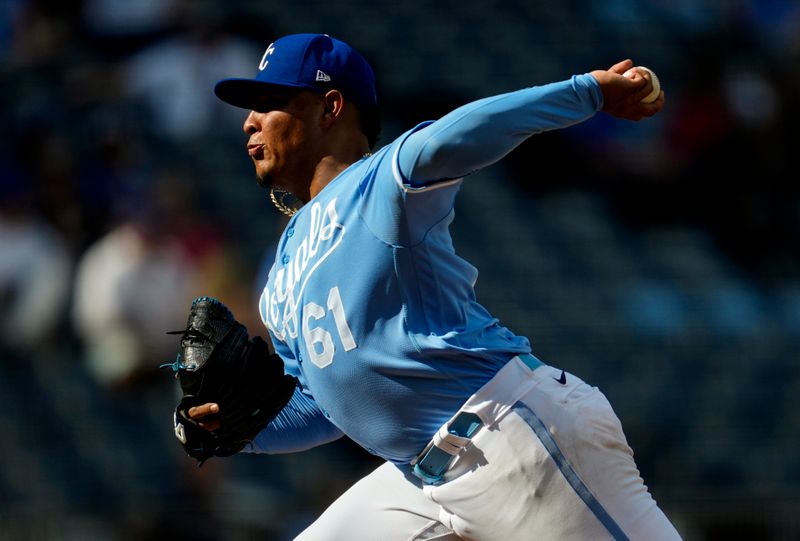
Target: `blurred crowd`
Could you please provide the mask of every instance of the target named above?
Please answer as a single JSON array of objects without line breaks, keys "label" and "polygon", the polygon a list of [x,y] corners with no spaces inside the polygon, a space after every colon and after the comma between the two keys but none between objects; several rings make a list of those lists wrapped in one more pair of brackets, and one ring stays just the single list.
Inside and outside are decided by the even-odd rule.
[{"label": "blurred crowd", "polygon": [[[795,124],[800,117],[800,4],[791,0],[636,0],[545,2],[318,2],[282,4],[257,1],[219,2],[208,0],[0,0],[0,368],[7,377],[33,357],[47,364],[53,356],[77,363],[101,393],[130,397],[145,389],[164,391],[166,375],[157,368],[175,356],[176,342],[164,332],[182,328],[192,298],[205,294],[223,299],[252,332],[262,334],[255,303],[281,219],[256,189],[239,130],[244,113],[217,101],[211,90],[218,78],[251,75],[267,40],[284,33],[306,31],[330,32],[362,49],[379,73],[385,120],[383,144],[418,120],[433,118],[470,99],[524,85],[533,75],[556,79],[635,55],[660,75],[669,103],[661,116],[641,125],[624,123],[602,116],[566,131],[539,136],[511,154],[499,170],[522,201],[570,189],[591,192],[608,203],[614,220],[633,235],[666,225],[699,229],[749,289],[714,306],[728,315],[723,332],[746,334],[754,312],[739,312],[750,290],[779,292],[785,301],[787,326],[800,334],[800,191]],[[676,321],[675,291],[656,286],[631,291],[626,308],[631,324]],[[8,498],[0,474],[0,503]],[[196,485],[193,494],[210,490]]]},{"label": "blurred crowd", "polygon": [[48,342],[74,334],[85,348],[86,366],[102,385],[117,386],[148,378],[156,359],[165,359],[174,351],[174,340],[163,332],[182,327],[189,303],[199,293],[221,296],[251,324],[253,270],[247,270],[223,219],[209,205],[199,187],[210,175],[193,156],[226,115],[231,127],[241,120],[242,114],[219,103],[210,90],[217,80],[232,73],[247,74],[256,49],[249,42],[226,32],[223,14],[210,3],[174,1],[122,2],[106,0],[58,3],[11,0],[1,4],[0,40],[3,146],[0,150],[0,237],[3,246],[0,261],[0,317],[3,344],[22,351],[35,351]]}]

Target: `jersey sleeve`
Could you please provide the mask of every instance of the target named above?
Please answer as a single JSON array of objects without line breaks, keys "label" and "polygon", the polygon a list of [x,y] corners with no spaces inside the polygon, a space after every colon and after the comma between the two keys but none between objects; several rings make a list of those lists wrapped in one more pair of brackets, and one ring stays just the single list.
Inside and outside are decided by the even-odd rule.
[{"label": "jersey sleeve", "polygon": [[576,75],[568,80],[482,99],[459,107],[436,121],[422,123],[402,135],[367,161],[367,168],[360,185],[362,204],[359,212],[376,237],[391,245],[411,247],[419,244],[433,232],[447,227],[452,218],[455,199],[464,177],[499,160],[530,136],[543,131],[567,127],[590,118],[602,107],[603,98],[600,86],[591,74]]},{"label": "jersey sleeve", "polygon": [[569,80],[525,89],[486,98],[459,107],[435,122],[419,126],[404,137],[397,148],[394,162],[395,174],[406,189],[413,193],[436,185],[447,184],[470,174],[499,160],[530,136],[544,131],[568,127],[589,118],[602,108],[603,98],[600,86],[591,74],[575,75]]},{"label": "jersey sleeve", "polygon": [[290,401],[272,422],[254,438],[253,442],[247,445],[242,452],[252,453],[281,454],[301,451],[334,441],[344,436],[342,431],[330,422],[324,415],[311,396],[306,394],[298,387]]}]

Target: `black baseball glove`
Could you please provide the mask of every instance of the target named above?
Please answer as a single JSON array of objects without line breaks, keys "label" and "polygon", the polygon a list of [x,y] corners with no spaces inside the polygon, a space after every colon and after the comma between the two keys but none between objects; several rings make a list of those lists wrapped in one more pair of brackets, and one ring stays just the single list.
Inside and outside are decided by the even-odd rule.
[{"label": "black baseball glove", "polygon": [[[270,345],[257,336],[249,340],[247,330],[223,303],[210,297],[200,297],[192,302],[186,329],[169,334],[181,334],[180,351],[174,363],[162,365],[173,369],[184,394],[174,413],[175,434],[187,453],[201,463],[213,456],[229,456],[238,452],[272,421],[289,401],[297,384],[296,378],[285,374],[283,362]],[[210,432],[189,417],[188,409],[206,403],[218,403],[220,427]]]}]

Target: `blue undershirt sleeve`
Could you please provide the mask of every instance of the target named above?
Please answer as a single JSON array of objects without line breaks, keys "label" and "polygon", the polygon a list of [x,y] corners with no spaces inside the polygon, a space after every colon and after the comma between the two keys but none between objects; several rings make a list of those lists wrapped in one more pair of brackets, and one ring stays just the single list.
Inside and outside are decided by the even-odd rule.
[{"label": "blue undershirt sleeve", "polygon": [[399,149],[396,163],[404,183],[410,187],[421,187],[442,181],[460,178],[498,161],[526,139],[539,132],[568,127],[592,117],[603,106],[603,97],[599,84],[591,74],[575,75],[570,80],[520,90],[475,101],[454,110],[435,122],[410,134]]},{"label": "blue undershirt sleeve", "polygon": [[241,452],[254,453],[279,454],[296,452],[305,450],[334,441],[343,436],[342,432],[325,417],[313,398],[305,394],[298,388],[287,405],[271,423],[254,438],[253,442],[247,445]]}]

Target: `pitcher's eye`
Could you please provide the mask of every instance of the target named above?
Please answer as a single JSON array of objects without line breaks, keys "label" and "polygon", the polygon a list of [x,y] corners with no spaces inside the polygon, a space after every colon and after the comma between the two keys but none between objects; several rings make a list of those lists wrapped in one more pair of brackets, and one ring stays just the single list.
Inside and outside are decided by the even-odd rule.
[{"label": "pitcher's eye", "polygon": [[286,107],[291,99],[291,96],[263,96],[256,99],[253,105],[253,110],[261,113],[265,113],[270,111],[282,109]]}]

